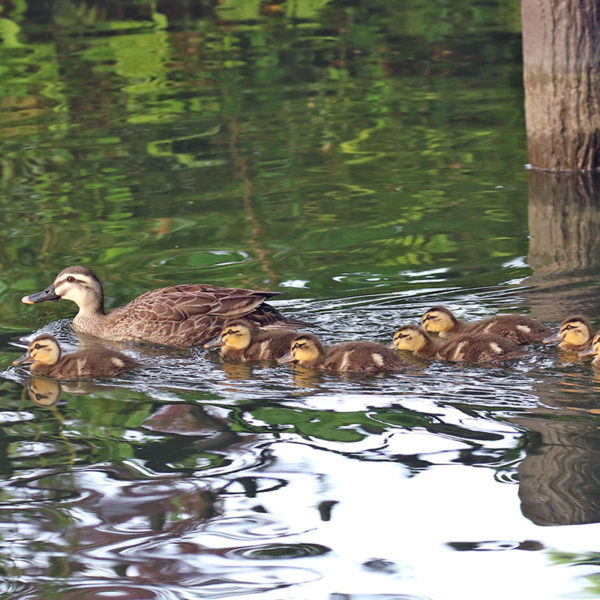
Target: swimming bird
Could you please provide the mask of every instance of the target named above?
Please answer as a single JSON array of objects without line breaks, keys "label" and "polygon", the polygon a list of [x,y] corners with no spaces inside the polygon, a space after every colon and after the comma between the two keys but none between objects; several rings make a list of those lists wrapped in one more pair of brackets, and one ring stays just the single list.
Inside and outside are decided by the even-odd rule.
[{"label": "swimming bird", "polygon": [[600,332],[595,334],[589,347],[579,352],[579,357],[594,356],[591,365],[597,369],[600,369]]},{"label": "swimming bird", "polygon": [[41,292],[23,297],[22,302],[30,304],[51,300],[66,299],[76,303],[79,310],[73,321],[75,331],[114,341],[131,341],[179,347],[187,347],[206,342],[219,332],[226,320],[243,317],[260,326],[273,326],[285,324],[291,327],[308,323],[286,317],[264,301],[279,292],[273,292],[221,287],[207,284],[184,284],[155,289],[147,292],[121,307],[105,312],[103,288],[97,276],[90,269],[80,266],[72,266],[61,271],[50,286]]},{"label": "swimming bird", "polygon": [[579,315],[572,315],[563,320],[560,326],[558,333],[549,336],[543,340],[543,344],[550,344],[558,342],[558,347],[565,350],[578,351],[584,350],[591,345],[593,337],[593,332],[589,321],[585,316]]},{"label": "swimming bird", "polygon": [[409,350],[421,358],[430,359],[436,359],[454,362],[498,362],[526,357],[530,355],[518,344],[504,337],[480,333],[468,333],[442,340],[431,338],[423,327],[416,325],[404,325],[395,332],[393,339],[393,346],[399,350]]},{"label": "swimming bird", "polygon": [[123,353],[108,349],[88,349],[62,356],[60,345],[54,336],[47,334],[42,334],[30,342],[26,353],[11,363],[15,365],[31,362],[30,372],[35,375],[64,380],[116,376],[141,366],[136,360]]},{"label": "swimming bird", "polygon": [[385,346],[377,343],[366,341],[356,341],[344,343],[325,348],[319,339],[314,334],[299,334],[292,340],[289,352],[278,360],[279,363],[291,362],[307,368],[346,372],[350,372],[374,374],[389,371],[400,371],[405,369],[406,363],[394,352]]},{"label": "swimming bird", "polygon": [[553,332],[550,328],[527,316],[507,314],[498,315],[473,322],[467,322],[459,321],[448,308],[441,306],[435,306],[426,311],[422,318],[423,325],[428,332],[438,332],[440,337],[451,335],[470,333],[481,333],[492,334],[512,340],[520,344],[526,344],[536,342],[541,342]]},{"label": "swimming bird", "polygon": [[258,328],[247,320],[237,319],[226,323],[218,336],[204,344],[205,348],[219,347],[222,357],[229,360],[242,362],[264,360],[276,360],[283,356],[289,351],[291,342],[298,335],[297,331],[290,329],[282,329]]}]

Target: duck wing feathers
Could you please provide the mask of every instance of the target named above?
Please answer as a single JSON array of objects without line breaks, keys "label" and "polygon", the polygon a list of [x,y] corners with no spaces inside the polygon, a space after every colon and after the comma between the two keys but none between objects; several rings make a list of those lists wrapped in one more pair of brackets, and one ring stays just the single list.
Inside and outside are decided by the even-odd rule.
[{"label": "duck wing feathers", "polygon": [[110,311],[106,316],[106,322],[121,340],[141,341],[183,347],[200,344],[214,337],[227,320],[244,317],[259,326],[272,325],[295,325],[306,324],[302,321],[287,318],[270,305],[264,303],[265,299],[279,294],[277,292],[252,290],[214,286],[206,284],[183,284],[149,291],[136,298],[126,305]]}]

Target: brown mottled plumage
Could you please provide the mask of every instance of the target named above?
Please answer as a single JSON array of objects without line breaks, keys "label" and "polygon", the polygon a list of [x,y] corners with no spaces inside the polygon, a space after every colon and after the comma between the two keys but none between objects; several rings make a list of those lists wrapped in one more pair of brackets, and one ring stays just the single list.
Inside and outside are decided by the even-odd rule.
[{"label": "brown mottled plumage", "polygon": [[43,334],[31,341],[25,354],[11,363],[17,365],[28,362],[32,363],[30,369],[32,374],[51,378],[64,380],[115,376],[141,366],[138,362],[123,353],[107,349],[83,350],[61,357],[60,345],[54,336],[47,334]]},{"label": "brown mottled plumage", "polygon": [[264,360],[276,360],[283,356],[289,351],[291,342],[298,335],[297,331],[290,329],[270,329],[258,328],[246,320],[238,319],[226,323],[218,336],[204,345],[205,348],[220,347],[221,356],[228,360],[242,362]]},{"label": "brown mottled plumage", "polygon": [[450,310],[443,306],[435,306],[426,311],[422,318],[423,325],[428,332],[438,332],[441,338],[450,335],[474,334],[478,333],[491,334],[508,339],[520,344],[539,342],[551,334],[552,330],[539,322],[527,316],[521,315],[499,315],[472,322],[465,322],[457,320]]},{"label": "brown mottled plumage", "polygon": [[579,352],[579,357],[591,356],[595,356],[591,364],[595,369],[600,369],[600,332],[595,334],[589,347]]},{"label": "brown mottled plumage", "polygon": [[48,300],[67,299],[77,304],[79,311],[73,321],[74,330],[113,341],[134,341],[180,347],[187,347],[205,342],[215,336],[227,320],[243,317],[260,326],[285,324],[292,326],[306,323],[285,317],[264,301],[278,292],[272,292],[220,287],[206,284],[184,284],[156,289],[145,293],[125,305],[105,313],[102,285],[96,275],[86,267],[74,266],[63,270],[49,287],[38,293],[23,297],[22,301],[30,304]]},{"label": "brown mottled plumage", "polygon": [[529,355],[519,344],[505,338],[493,335],[478,333],[469,333],[444,340],[435,340],[431,338],[423,327],[415,325],[405,325],[397,330],[394,335],[393,342],[394,347],[399,350],[408,350],[423,358],[430,359],[436,359],[455,362],[497,362],[525,357]]},{"label": "brown mottled plumage", "polygon": [[593,332],[590,324],[587,318],[581,315],[573,315],[562,321],[558,334],[551,335],[542,341],[546,344],[558,342],[559,348],[578,352],[586,349],[591,345],[593,337]]},{"label": "brown mottled plumage", "polygon": [[380,344],[366,341],[357,341],[344,343],[325,348],[317,337],[311,334],[298,334],[291,343],[290,351],[277,362],[292,362],[308,368],[345,372],[367,373],[374,374],[389,371],[400,371],[406,368],[406,364],[401,358],[388,348]]}]

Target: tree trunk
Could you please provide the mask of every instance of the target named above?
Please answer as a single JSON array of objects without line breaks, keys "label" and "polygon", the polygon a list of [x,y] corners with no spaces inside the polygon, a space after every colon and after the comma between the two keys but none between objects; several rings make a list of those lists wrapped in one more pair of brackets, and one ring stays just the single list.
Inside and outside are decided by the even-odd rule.
[{"label": "tree trunk", "polygon": [[529,160],[534,168],[553,170],[587,170],[600,168],[600,0],[522,0],[524,84]]}]

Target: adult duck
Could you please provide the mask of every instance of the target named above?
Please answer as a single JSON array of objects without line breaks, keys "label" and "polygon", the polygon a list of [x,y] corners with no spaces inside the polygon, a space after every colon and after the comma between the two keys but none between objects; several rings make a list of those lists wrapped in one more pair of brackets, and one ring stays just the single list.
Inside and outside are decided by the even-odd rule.
[{"label": "adult duck", "polygon": [[73,321],[75,331],[114,341],[130,341],[180,347],[187,347],[205,342],[215,336],[227,320],[244,317],[258,326],[283,324],[293,326],[307,323],[294,319],[287,318],[264,301],[278,293],[276,292],[220,287],[207,284],[183,284],[160,288],[146,292],[125,305],[105,313],[103,287],[94,272],[84,266],[73,266],[65,269],[58,274],[51,285],[42,291],[22,298],[22,302],[32,304],[50,300],[66,299],[75,303],[79,310]]}]

